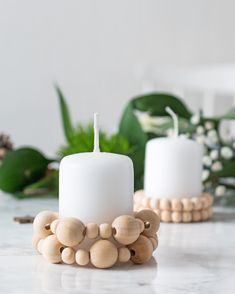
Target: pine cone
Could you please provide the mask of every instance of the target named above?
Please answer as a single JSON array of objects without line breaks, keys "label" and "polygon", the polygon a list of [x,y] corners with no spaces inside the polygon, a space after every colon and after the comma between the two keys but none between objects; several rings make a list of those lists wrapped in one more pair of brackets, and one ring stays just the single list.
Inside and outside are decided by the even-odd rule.
[{"label": "pine cone", "polygon": [[5,134],[1,133],[3,134],[0,134],[0,159],[3,159],[7,152],[13,149],[13,145],[11,141],[9,136]]}]

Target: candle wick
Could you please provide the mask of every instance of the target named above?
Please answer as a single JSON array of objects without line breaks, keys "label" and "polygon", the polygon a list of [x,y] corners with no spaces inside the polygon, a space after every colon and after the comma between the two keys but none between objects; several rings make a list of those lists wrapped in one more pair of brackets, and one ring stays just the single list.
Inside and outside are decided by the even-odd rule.
[{"label": "candle wick", "polygon": [[174,137],[177,138],[179,133],[178,118],[178,117],[174,111],[169,107],[166,107],[165,109],[167,113],[171,116],[173,120],[174,130]]},{"label": "candle wick", "polygon": [[94,113],[94,147],[93,152],[100,152],[99,141],[99,131],[98,118],[99,114],[98,113]]}]

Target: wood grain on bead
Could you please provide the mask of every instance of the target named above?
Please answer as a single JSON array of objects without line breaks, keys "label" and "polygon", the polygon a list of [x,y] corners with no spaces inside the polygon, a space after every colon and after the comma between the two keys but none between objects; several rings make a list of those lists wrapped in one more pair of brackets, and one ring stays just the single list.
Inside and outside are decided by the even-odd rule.
[{"label": "wood grain on bead", "polygon": [[170,212],[171,208],[171,201],[168,199],[160,199],[160,210],[169,210]]},{"label": "wood grain on bead", "polygon": [[140,233],[142,233],[145,229],[145,225],[143,221],[139,218],[136,218],[136,220],[139,224],[140,229]]},{"label": "wood grain on bead", "polygon": [[201,219],[201,211],[193,211],[192,214],[192,220],[193,222],[197,222],[201,221],[202,217]]},{"label": "wood grain on bead", "polygon": [[172,218],[172,222],[176,223],[180,223],[182,220],[182,212],[178,211],[173,211],[171,216]]},{"label": "wood grain on bead", "polygon": [[107,223],[104,223],[99,226],[100,237],[104,239],[107,239],[111,237],[112,233],[112,227],[111,225]]},{"label": "wood grain on bead", "polygon": [[153,250],[153,246],[151,242],[146,236],[142,235],[139,236],[139,237],[134,243],[127,246],[131,253],[131,258],[132,262],[139,264],[145,263],[151,259]]},{"label": "wood grain on bead", "polygon": [[124,247],[120,247],[118,250],[118,261],[121,262],[128,262],[130,260],[131,256],[130,250],[128,248]]},{"label": "wood grain on bead", "polygon": [[138,190],[140,191],[136,191],[134,195],[134,200],[136,203],[140,203],[142,199],[144,196],[144,191],[142,190]]},{"label": "wood grain on bead", "polygon": [[181,201],[183,207],[183,211],[187,211],[186,212],[194,210],[193,209],[193,203],[192,203],[190,198],[182,198]]},{"label": "wood grain on bead", "polygon": [[116,262],[118,258],[118,251],[116,247],[113,243],[108,240],[99,240],[92,245],[90,249],[90,260],[93,265],[98,268],[108,268],[113,266]]},{"label": "wood grain on bead", "polygon": [[84,266],[88,264],[90,259],[89,252],[85,251],[87,250],[82,249],[78,249],[75,255],[75,259],[77,264],[81,266]]},{"label": "wood grain on bead", "polygon": [[153,210],[147,209],[139,211],[135,216],[137,220],[137,218],[138,218],[142,220],[144,222],[144,226],[145,226],[144,230],[142,233],[143,235],[148,236],[152,236],[158,231],[160,223],[160,218]]},{"label": "wood grain on bead", "polygon": [[84,235],[85,227],[81,221],[75,218],[71,218],[67,217],[69,218],[63,218],[59,220],[59,222],[56,227],[56,231],[55,233],[58,239],[63,245],[72,247],[78,245],[84,239]]},{"label": "wood grain on bead", "polygon": [[139,237],[140,233],[140,226],[138,221],[133,217],[129,215],[123,215],[118,217],[114,220],[112,224],[113,232],[113,236],[115,240],[121,244],[125,245],[133,243]]},{"label": "wood grain on bead", "polygon": [[184,223],[188,223],[192,221],[192,212],[184,211],[182,214],[182,220]]},{"label": "wood grain on bead", "polygon": [[153,248],[153,252],[158,246],[158,238],[156,234],[155,236],[153,236],[149,237],[149,240],[151,241]]},{"label": "wood grain on bead", "polygon": [[202,202],[200,198],[202,197],[194,197],[190,199],[192,200],[191,201],[193,205],[193,210],[196,210],[197,211],[202,209]]},{"label": "wood grain on bead", "polygon": [[171,218],[172,220],[171,216],[171,212],[166,210],[165,211],[161,211],[161,221],[166,222],[171,222]]},{"label": "wood grain on bead", "polygon": [[99,226],[97,224],[93,223],[88,223],[86,227],[86,237],[90,239],[94,239],[98,237],[99,233]]},{"label": "wood grain on bead", "polygon": [[75,263],[75,252],[73,248],[69,247],[68,247],[64,249],[63,250],[61,254],[62,261],[66,264],[71,264]]},{"label": "wood grain on bead", "polygon": [[42,246],[42,254],[43,256],[48,262],[53,263],[57,263],[61,262],[61,253],[64,248],[62,244],[59,242],[55,235],[50,235],[44,239]]},{"label": "wood grain on bead", "polygon": [[178,211],[176,212],[181,211],[182,211],[183,207],[182,206],[181,200],[179,199],[172,199],[171,202],[171,210],[174,211]]},{"label": "wood grain on bead", "polygon": [[42,238],[44,238],[52,233],[50,229],[50,225],[52,222],[53,221],[58,218],[58,214],[54,212],[50,211],[41,211],[35,218],[33,224],[34,233]]}]

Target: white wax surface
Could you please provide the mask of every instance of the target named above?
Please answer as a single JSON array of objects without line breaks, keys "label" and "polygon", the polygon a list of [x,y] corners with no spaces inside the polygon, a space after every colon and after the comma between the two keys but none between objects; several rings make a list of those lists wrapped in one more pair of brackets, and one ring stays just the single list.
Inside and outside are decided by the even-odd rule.
[{"label": "white wax surface", "polygon": [[134,190],[133,169],[133,165],[131,159],[127,156],[109,153],[97,152],[90,152],[88,153],[81,153],[67,156],[62,160],[60,165],[59,188],[59,211],[60,217],[76,217],[85,223],[92,222],[99,224],[106,222],[111,223],[115,217],[124,214],[133,214],[133,194]]},{"label": "white wax surface", "polygon": [[146,195],[157,198],[194,197],[199,196],[202,190],[202,147],[194,141],[184,138],[179,137],[177,138],[165,138],[153,139],[148,142],[146,147],[145,168],[144,188]]}]

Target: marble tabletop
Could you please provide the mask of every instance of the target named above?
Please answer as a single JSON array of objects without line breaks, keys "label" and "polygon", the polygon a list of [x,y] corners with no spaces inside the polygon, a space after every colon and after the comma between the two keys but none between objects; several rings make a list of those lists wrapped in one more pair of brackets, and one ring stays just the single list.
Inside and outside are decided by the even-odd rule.
[{"label": "marble tabletop", "polygon": [[63,265],[52,265],[43,260],[31,247],[32,224],[18,224],[12,221],[14,216],[34,215],[44,209],[57,210],[58,204],[58,199],[40,199],[16,200],[8,195],[0,194],[0,293],[15,293],[19,294],[36,293],[127,293],[167,293],[234,293],[235,263],[235,209],[215,208],[214,218],[207,223],[181,224],[161,224],[159,235],[159,246],[150,262],[144,265],[134,265],[130,263],[106,270]]}]

